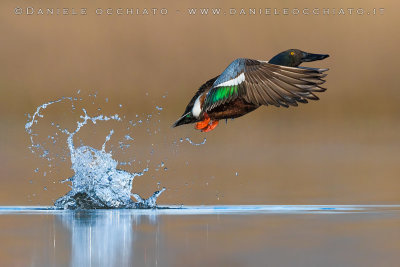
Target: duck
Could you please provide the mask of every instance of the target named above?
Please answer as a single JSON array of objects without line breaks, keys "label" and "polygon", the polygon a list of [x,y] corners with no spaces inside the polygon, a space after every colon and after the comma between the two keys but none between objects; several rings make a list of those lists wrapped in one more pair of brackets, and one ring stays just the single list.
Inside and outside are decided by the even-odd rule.
[{"label": "duck", "polygon": [[308,103],[308,100],[320,100],[316,93],[327,91],[322,85],[325,81],[327,68],[314,68],[299,66],[304,62],[311,62],[328,58],[329,54],[320,54],[310,53],[297,49],[289,49],[272,57],[269,61],[257,60],[246,58],[237,58],[219,75],[205,82],[198,90],[190,101],[181,117],[171,127],[195,123],[194,128],[203,132],[209,132],[216,128],[220,120],[238,118],[255,110],[261,106],[270,106],[281,107],[298,106],[298,103]]}]

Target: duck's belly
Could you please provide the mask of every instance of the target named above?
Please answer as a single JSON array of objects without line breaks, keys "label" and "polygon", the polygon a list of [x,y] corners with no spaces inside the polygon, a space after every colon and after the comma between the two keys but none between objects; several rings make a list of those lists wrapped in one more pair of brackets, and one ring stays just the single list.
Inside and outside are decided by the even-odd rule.
[{"label": "duck's belly", "polygon": [[216,120],[235,118],[242,116],[254,110],[259,107],[255,105],[238,98],[238,99],[235,100],[217,107],[208,112],[207,113],[211,119]]}]

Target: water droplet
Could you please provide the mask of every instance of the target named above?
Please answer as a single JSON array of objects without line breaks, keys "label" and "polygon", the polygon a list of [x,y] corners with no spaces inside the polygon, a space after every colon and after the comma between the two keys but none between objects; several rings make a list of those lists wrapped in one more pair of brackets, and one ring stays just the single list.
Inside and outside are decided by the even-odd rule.
[{"label": "water droplet", "polygon": [[[201,143],[197,143],[193,142],[190,138],[187,137],[184,139],[192,145],[197,146],[204,145],[206,142],[206,138],[204,138],[204,139]],[[183,140],[181,137],[180,142],[183,142]]]},{"label": "water droplet", "polygon": [[39,168],[36,168],[34,171],[36,174],[39,170]]},{"label": "water droplet", "polygon": [[238,172],[236,172],[235,175],[238,176]]},{"label": "water droplet", "polygon": [[43,188],[46,192],[47,191],[47,187],[46,186]]},{"label": "water droplet", "polygon": [[129,135],[125,135],[125,139],[128,140],[134,140],[134,138],[133,138]]}]

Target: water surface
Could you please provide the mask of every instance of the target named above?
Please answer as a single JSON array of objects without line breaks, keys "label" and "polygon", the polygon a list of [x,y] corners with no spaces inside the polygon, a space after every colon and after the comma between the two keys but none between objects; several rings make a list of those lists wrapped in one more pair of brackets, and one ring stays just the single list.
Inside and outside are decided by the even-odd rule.
[{"label": "water surface", "polygon": [[56,210],[52,207],[0,207],[0,215],[1,261],[3,266],[208,266],[398,266],[400,243],[400,205],[261,205],[254,206],[174,206],[169,209],[131,210]]}]

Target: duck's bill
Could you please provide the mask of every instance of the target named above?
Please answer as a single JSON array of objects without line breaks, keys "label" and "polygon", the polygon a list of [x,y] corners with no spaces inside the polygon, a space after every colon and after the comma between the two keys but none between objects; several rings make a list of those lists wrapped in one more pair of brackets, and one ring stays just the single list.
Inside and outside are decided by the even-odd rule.
[{"label": "duck's bill", "polygon": [[330,56],[327,54],[315,54],[303,52],[303,54],[302,61],[305,62],[309,62],[318,60],[322,60]]}]

